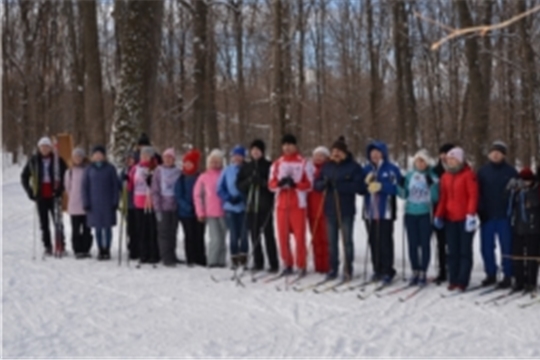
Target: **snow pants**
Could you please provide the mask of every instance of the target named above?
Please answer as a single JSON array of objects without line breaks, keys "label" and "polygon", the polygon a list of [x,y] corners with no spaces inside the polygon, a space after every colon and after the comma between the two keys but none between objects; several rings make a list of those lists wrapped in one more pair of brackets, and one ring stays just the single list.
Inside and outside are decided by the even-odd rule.
[{"label": "snow pants", "polygon": [[137,209],[137,217],[138,231],[137,235],[139,247],[140,263],[150,263],[154,264],[159,262],[159,250],[157,240],[156,220],[155,213],[151,210]]},{"label": "snow pants", "polygon": [[[296,268],[301,270],[306,269],[306,246],[305,242],[306,222],[306,210],[301,208],[277,208],[277,226],[280,248],[281,259],[287,268],[292,268],[296,262]],[[291,232],[294,235],[296,255],[294,258],[289,241]]]},{"label": "snow pants", "polygon": [[308,208],[307,212],[309,225],[311,233],[312,239],[314,266],[316,272],[321,273],[326,273],[330,271],[329,246],[327,224],[324,213],[321,207],[324,206],[324,197],[320,196],[314,201],[312,197],[308,203]]},{"label": "snow pants", "polygon": [[176,264],[177,261],[176,252],[178,222],[178,216],[176,211],[162,211],[162,219],[157,223],[158,233],[158,245],[162,262],[167,265]]},{"label": "snow pants", "polygon": [[235,213],[237,212],[227,211],[225,215],[225,219],[229,233],[229,238],[230,256],[233,257],[242,254],[248,255],[249,247],[247,236],[246,226],[245,221],[246,221],[245,212]]},{"label": "snow pants", "polygon": [[128,240],[127,244],[127,248],[129,253],[130,259],[133,260],[139,259],[139,248],[140,246],[138,242],[137,231],[138,233],[137,217],[137,213],[136,209],[132,208],[128,210],[127,214],[126,227]]},{"label": "snow pants", "polygon": [[184,217],[180,219],[184,234],[184,246],[187,265],[195,265],[206,266],[207,263],[205,249],[205,223],[201,222],[195,217]]},{"label": "snow pants", "polygon": [[[537,260],[516,260],[513,261],[514,276],[517,285],[536,287],[538,280],[538,272],[539,264]],[[512,254],[515,256],[540,257],[540,234],[533,234],[529,235],[514,235],[513,244],[513,250]]]},{"label": "snow pants", "polygon": [[393,224],[393,220],[386,219],[382,220],[367,220],[369,230],[368,235],[371,253],[371,257],[374,273],[378,276],[382,276],[395,277],[396,272],[393,266],[394,262],[394,245],[393,232],[394,228]]},{"label": "snow pants", "polygon": [[207,218],[206,221],[208,226],[210,239],[208,247],[208,266],[213,267],[225,267],[227,263],[226,262],[227,251],[226,246],[226,238],[227,228],[223,216],[218,218]]},{"label": "snow pants", "polygon": [[72,232],[71,236],[72,248],[75,254],[88,254],[92,246],[92,241],[93,241],[90,228],[86,225],[86,215],[70,215]]},{"label": "snow pants", "polygon": [[469,285],[470,278],[473,265],[473,242],[474,232],[467,232],[465,229],[465,221],[459,221],[457,222],[448,222],[445,224],[447,245],[448,245],[448,257],[449,283],[455,285],[466,287]]},{"label": "snow pants", "polygon": [[[345,263],[344,274],[351,278],[353,274],[354,246],[353,239],[353,228],[354,220],[353,216],[344,217],[339,221],[337,217],[333,216],[327,218],[327,225],[329,243],[330,267],[330,274],[336,277],[339,272],[339,249],[340,237],[344,236],[343,241],[345,245]],[[340,230],[340,222],[343,228]]]},{"label": "snow pants", "polygon": [[413,271],[419,271],[426,272],[428,268],[430,260],[431,250],[430,243],[432,231],[431,218],[430,214],[418,215],[405,214],[405,220],[408,242],[409,259],[411,263],[411,267]]},{"label": "snow pants", "polygon": [[264,234],[264,246],[269,264],[271,270],[279,270],[279,265],[276,242],[274,231],[274,226],[272,210],[268,210],[266,211],[260,211],[257,213],[250,212],[248,215],[248,222],[250,230],[254,256],[254,267],[258,270],[263,270],[265,261],[263,253],[263,245],[261,237]]},{"label": "snow pants", "polygon": [[43,246],[44,244],[45,249],[52,249],[51,236],[50,225],[49,220],[49,216],[54,220],[54,198],[48,199],[40,199],[36,200],[36,202],[41,231]]},{"label": "snow pants", "polygon": [[[489,276],[496,276],[497,272],[497,267],[495,255],[495,237],[497,236],[502,255],[510,255],[512,248],[512,233],[510,221],[509,219],[495,219],[481,223],[481,252],[484,264],[486,274]],[[507,257],[502,257],[502,263],[503,273],[505,277],[512,277],[512,260]]]}]

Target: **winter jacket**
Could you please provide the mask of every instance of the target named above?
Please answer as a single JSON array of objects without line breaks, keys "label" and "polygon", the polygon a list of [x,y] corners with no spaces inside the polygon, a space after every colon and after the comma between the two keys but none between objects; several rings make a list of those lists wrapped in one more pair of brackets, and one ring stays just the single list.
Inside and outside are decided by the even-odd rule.
[{"label": "winter jacket", "polygon": [[364,197],[364,218],[371,219],[381,219],[396,220],[396,198],[398,186],[402,176],[398,167],[389,162],[387,147],[385,143],[377,141],[370,144],[367,148],[367,158],[369,159],[371,150],[376,149],[380,151],[383,155],[383,159],[382,163],[378,165],[370,163],[364,167],[364,176],[368,176],[370,173],[374,175],[374,180],[381,183],[381,191],[375,194],[366,193]]},{"label": "winter jacket", "polygon": [[83,183],[84,175],[87,167],[85,164],[80,166],[74,166],[70,169],[66,171],[64,178],[64,184],[65,190],[68,196],[68,201],[67,212],[71,215],[85,215],[84,207],[83,202]]},{"label": "winter jacket", "polygon": [[469,166],[466,163],[459,172],[455,173],[448,171],[444,174],[440,182],[440,198],[435,217],[454,222],[464,221],[468,215],[476,215],[478,199],[478,188],[476,176]]},{"label": "winter jacket", "polygon": [[365,192],[364,179],[362,168],[352,157],[349,153],[344,161],[337,163],[332,161],[325,163],[315,180],[314,186],[315,190],[321,192],[325,190],[325,181],[330,181],[331,185],[326,190],[324,209],[326,217],[337,217],[337,212],[335,193],[337,191],[340,206],[339,209],[342,217],[353,217],[356,213],[356,195],[360,195]]},{"label": "winter jacket", "polygon": [[196,218],[194,199],[194,187],[197,180],[200,174],[191,175],[181,174],[177,181],[175,185],[175,196],[177,204],[178,214],[179,218]]},{"label": "winter jacket", "polygon": [[[258,161],[245,162],[241,167],[237,177],[236,186],[243,194],[247,201],[252,183],[252,177],[256,176],[261,180],[261,184],[253,190],[253,194],[252,196],[255,200],[258,196],[258,207],[257,211],[264,212],[270,211],[273,209],[274,201],[274,195],[268,188],[268,180],[271,166],[271,162],[264,158],[260,158]],[[250,212],[255,212],[255,201],[252,201],[248,210]],[[258,195],[254,193],[258,190]]]},{"label": "winter jacket", "polygon": [[537,182],[531,187],[512,191],[509,200],[511,221],[514,233],[517,235],[539,235],[538,241],[540,241],[540,188]]},{"label": "winter jacket", "polygon": [[[53,154],[49,157],[48,176],[44,176],[44,167],[43,156],[38,152],[29,159],[21,174],[21,184],[29,197],[35,197],[36,199],[49,198],[53,197],[53,195],[57,197],[61,196],[64,190],[63,181],[65,172],[67,168],[66,164],[61,157],[58,158],[59,170],[57,184],[54,184],[55,180],[55,162]],[[47,185],[43,181],[47,179],[48,180]]]},{"label": "winter jacket", "polygon": [[193,192],[193,197],[195,205],[195,209],[197,217],[203,217],[216,218],[224,216],[223,205],[222,201],[217,192],[218,183],[222,170],[209,169],[199,176],[195,184]]},{"label": "winter jacket", "polygon": [[157,212],[167,211],[168,212],[172,211],[176,212],[177,208],[177,205],[175,197],[175,185],[180,175],[180,170],[174,166],[172,167],[167,167],[161,164],[154,172],[151,187],[152,200],[154,209]]},{"label": "winter jacket", "polygon": [[136,209],[152,208],[151,194],[150,189],[153,173],[150,168],[148,163],[140,163],[133,167],[130,173],[128,185],[128,191],[133,191],[134,204]]},{"label": "winter jacket", "polygon": [[[244,211],[246,206],[244,197],[236,185],[237,178],[241,165],[230,164],[232,165],[227,166],[221,174],[218,181],[217,190],[218,195],[222,201],[224,210],[236,213],[240,213]],[[231,203],[232,198],[238,198],[239,202],[235,204]]]},{"label": "winter jacket", "polygon": [[87,226],[97,228],[107,228],[116,225],[116,211],[118,207],[120,194],[117,174],[114,166],[105,161],[100,168],[94,164],[87,167],[84,174],[83,183],[83,206],[87,214]]},{"label": "winter jacket", "polygon": [[490,162],[480,168],[477,175],[479,190],[478,215],[482,221],[486,221],[507,218],[508,192],[505,190],[509,180],[518,176],[516,169],[505,162],[498,164]]},{"label": "winter jacket", "polygon": [[[406,200],[405,213],[411,215],[423,215],[432,213],[433,205],[435,203],[439,200],[439,179],[432,169],[430,168],[425,171],[412,170],[407,173],[405,179],[404,186],[399,188],[399,196]],[[428,186],[426,175],[431,177],[433,184]]]},{"label": "winter jacket", "polygon": [[[278,209],[285,209],[289,208],[296,209],[305,209],[307,204],[307,192],[311,190],[312,185],[308,177],[306,170],[306,161],[297,153],[290,155],[283,155],[272,164],[270,172],[269,185],[269,190],[276,193],[277,203],[276,205]],[[280,188],[278,185],[279,181],[287,177],[291,177],[295,184],[295,188]]]}]

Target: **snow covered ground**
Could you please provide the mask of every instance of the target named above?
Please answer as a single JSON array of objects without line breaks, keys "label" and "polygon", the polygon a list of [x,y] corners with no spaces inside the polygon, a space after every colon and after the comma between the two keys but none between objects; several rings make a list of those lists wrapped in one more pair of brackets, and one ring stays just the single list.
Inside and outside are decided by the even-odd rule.
[{"label": "snow covered ground", "polygon": [[[311,292],[276,291],[276,286],[284,283],[253,284],[246,280],[246,288],[237,287],[230,280],[216,284],[210,280],[210,271],[202,268],[150,268],[118,267],[115,249],[113,261],[99,264],[95,259],[78,261],[71,257],[62,259],[32,260],[33,210],[19,183],[20,167],[4,167],[2,191],[3,195],[3,294],[3,357],[10,357],[242,357],[500,357],[540,357],[540,306],[518,309],[519,300],[503,306],[474,305],[479,296],[472,294],[442,300],[440,295],[444,290],[433,285],[406,303],[398,302],[398,295],[379,298],[373,296],[363,301],[357,299],[356,292],[315,294]],[[356,270],[362,272],[366,240],[362,223],[356,221]],[[477,241],[472,285],[479,282],[483,276]],[[396,268],[401,272],[401,225],[396,231]],[[216,270],[211,273],[222,278],[230,274],[229,270]],[[310,283],[319,279],[312,274],[302,284]],[[66,230],[69,235],[69,220],[65,217]]]}]

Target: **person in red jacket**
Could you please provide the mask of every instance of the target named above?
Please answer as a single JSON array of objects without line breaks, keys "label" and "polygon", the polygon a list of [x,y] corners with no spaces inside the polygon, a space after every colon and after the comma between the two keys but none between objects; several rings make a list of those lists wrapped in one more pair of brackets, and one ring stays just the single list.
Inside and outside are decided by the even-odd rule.
[{"label": "person in red jacket", "polygon": [[[311,242],[313,246],[313,254],[315,271],[319,273],[325,274],[330,271],[329,254],[329,248],[327,235],[326,222],[323,209],[324,205],[324,195],[322,191],[311,190],[307,196],[307,215],[312,238]],[[311,183],[319,176],[322,166],[328,161],[330,154],[329,150],[323,146],[318,146],[313,152],[312,160],[308,164],[308,173]]]},{"label": "person in red jacket", "polygon": [[474,233],[477,227],[476,212],[478,200],[478,186],[476,176],[465,160],[463,149],[457,147],[447,152],[447,170],[441,178],[440,187],[440,200],[436,211],[434,223],[435,227],[439,229],[445,228],[448,251],[449,285],[447,289],[451,291],[457,289],[464,292],[469,284],[473,263],[473,241]]},{"label": "person in red jacket", "polygon": [[287,134],[282,139],[282,147],[283,155],[274,162],[270,170],[270,180],[268,185],[270,190],[276,193],[276,203],[278,238],[279,238],[281,258],[285,265],[285,269],[281,275],[289,275],[293,273],[293,266],[295,262],[290,248],[289,237],[292,232],[295,238],[296,260],[296,266],[300,272],[301,277],[306,273],[306,246],[305,242],[306,222],[306,196],[311,187],[311,183],[306,172],[306,162],[298,152],[294,135]]}]

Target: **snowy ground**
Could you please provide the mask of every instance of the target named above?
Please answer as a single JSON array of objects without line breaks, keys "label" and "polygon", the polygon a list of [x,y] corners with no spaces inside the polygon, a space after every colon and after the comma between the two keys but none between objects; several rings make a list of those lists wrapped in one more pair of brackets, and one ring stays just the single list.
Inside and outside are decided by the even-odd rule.
[{"label": "snowy ground", "polygon": [[[407,303],[400,303],[397,296],[358,300],[355,292],[322,294],[276,291],[275,287],[283,282],[263,285],[246,282],[246,288],[237,287],[229,281],[217,284],[211,281],[209,270],[200,268],[155,269],[118,266],[114,250],[114,261],[99,264],[95,259],[77,261],[71,257],[63,259],[32,260],[33,209],[19,185],[20,167],[4,168],[2,191],[3,195],[3,357],[241,357],[465,357],[540,357],[540,306],[521,309],[516,306],[519,301],[502,306],[476,306],[477,295],[443,299],[439,295],[445,290],[432,286]],[[356,222],[356,269],[362,271],[365,239],[362,223]],[[396,229],[396,268],[401,272],[401,229]],[[484,276],[477,253],[472,283],[476,283]],[[218,270],[212,273],[219,277],[226,277],[230,271]],[[309,283],[318,279],[313,275],[303,282]]]}]

